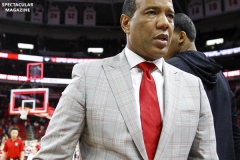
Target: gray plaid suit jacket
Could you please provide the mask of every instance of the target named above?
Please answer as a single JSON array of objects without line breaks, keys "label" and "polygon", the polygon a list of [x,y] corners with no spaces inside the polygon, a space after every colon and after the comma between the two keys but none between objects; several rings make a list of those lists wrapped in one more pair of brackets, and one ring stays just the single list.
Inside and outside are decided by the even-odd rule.
[{"label": "gray plaid suit jacket", "polygon": [[[83,160],[147,160],[147,156],[142,135],[142,131],[141,126],[138,121],[139,118],[137,114],[130,71],[130,67],[123,50],[123,52],[114,57],[88,63],[75,65],[72,74],[72,81],[63,92],[45,135],[42,139],[41,144],[41,149],[37,154],[34,159],[52,160],[71,160],[76,144],[80,141],[80,153]],[[213,160],[218,159],[216,152],[216,143],[212,116],[209,103],[201,82],[199,78],[182,71],[164,62],[163,68],[164,82],[164,101],[165,109],[163,123],[163,127],[156,154],[154,160],[169,160],[204,159]]]}]

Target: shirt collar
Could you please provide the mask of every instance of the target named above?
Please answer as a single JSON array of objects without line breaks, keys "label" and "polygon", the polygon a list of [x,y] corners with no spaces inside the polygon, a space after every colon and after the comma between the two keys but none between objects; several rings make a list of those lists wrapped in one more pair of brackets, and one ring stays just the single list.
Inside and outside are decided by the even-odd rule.
[{"label": "shirt collar", "polygon": [[17,138],[13,140],[12,138],[9,139],[13,142],[14,142],[18,139]]},{"label": "shirt collar", "polygon": [[[126,47],[125,48],[125,54],[129,63],[131,67],[132,68],[136,67],[139,63],[146,61],[146,60],[141,57]],[[161,72],[162,72],[163,60],[163,58],[161,58],[153,61],[149,61],[149,62],[154,63]]]}]

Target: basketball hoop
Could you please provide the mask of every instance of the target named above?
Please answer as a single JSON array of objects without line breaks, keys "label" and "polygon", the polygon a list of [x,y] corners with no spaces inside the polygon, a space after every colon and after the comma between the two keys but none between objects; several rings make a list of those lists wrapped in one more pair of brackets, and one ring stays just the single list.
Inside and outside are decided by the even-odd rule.
[{"label": "basketball hoop", "polygon": [[20,119],[25,120],[27,119],[27,116],[30,110],[30,108],[26,107],[19,107],[18,109],[20,112]]}]

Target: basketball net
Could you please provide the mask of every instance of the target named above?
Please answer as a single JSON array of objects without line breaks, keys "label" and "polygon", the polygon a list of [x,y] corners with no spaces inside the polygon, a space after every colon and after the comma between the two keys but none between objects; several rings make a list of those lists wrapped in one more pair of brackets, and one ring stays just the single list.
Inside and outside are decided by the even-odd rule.
[{"label": "basketball net", "polygon": [[27,119],[27,116],[29,112],[30,108],[26,107],[22,108],[24,107],[19,107],[18,109],[20,112],[20,119],[25,120]]}]

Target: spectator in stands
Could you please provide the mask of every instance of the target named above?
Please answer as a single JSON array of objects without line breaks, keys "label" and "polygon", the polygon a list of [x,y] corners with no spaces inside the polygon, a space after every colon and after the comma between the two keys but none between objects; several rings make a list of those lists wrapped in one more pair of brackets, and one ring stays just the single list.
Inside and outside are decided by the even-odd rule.
[{"label": "spectator in stands", "polygon": [[22,140],[18,138],[19,131],[18,128],[14,127],[12,127],[10,131],[10,134],[11,138],[6,141],[4,146],[2,155],[1,160],[5,160],[5,156],[7,159],[8,160],[13,160],[11,159],[18,160],[24,160],[24,144]]},{"label": "spectator in stands", "polygon": [[[4,126],[5,123],[4,118],[1,118],[0,121],[0,125]],[[1,114],[2,112],[1,117],[4,117],[4,114],[2,110],[0,111],[2,111]],[[1,104],[1,100],[0,102]],[[1,107],[1,106],[0,105],[0,107]]]},{"label": "spectator in stands", "polygon": [[3,130],[4,132],[3,127],[0,123],[0,137],[4,136],[3,135]]},{"label": "spectator in stands", "polygon": [[5,143],[8,139],[8,135],[6,134],[4,134],[1,141],[1,148],[0,148],[2,151],[2,147],[3,148]]},{"label": "spectator in stands", "polygon": [[238,125],[237,119],[236,106],[234,102],[234,95],[230,88],[228,82],[224,76],[221,70],[221,66],[214,61],[214,60],[207,57],[201,52],[197,51],[196,46],[195,48],[196,30],[194,24],[188,16],[182,13],[175,14],[174,22],[175,26],[170,46],[168,52],[165,57],[168,63],[182,70],[197,76],[202,80],[205,90],[209,99],[214,119],[215,131],[216,132],[217,148],[218,155],[220,160],[234,160],[236,156],[240,155],[240,128]]},{"label": "spectator in stands", "polygon": [[[12,121],[12,117],[10,116],[9,115],[8,122],[8,127],[9,127],[8,131],[12,130],[10,129],[14,127],[15,127],[15,126]],[[8,133],[10,133],[9,131]]]},{"label": "spectator in stands", "polygon": [[172,0],[125,0],[120,21],[127,38],[127,45],[123,51],[117,55],[113,57],[88,63],[82,63],[74,66],[73,71],[73,79],[63,93],[48,127],[46,133],[41,142],[41,148],[34,158],[46,160],[52,159],[71,160],[78,141],[80,140],[80,157],[85,160],[98,159],[98,160],[131,159],[138,160],[143,159],[147,160],[160,159],[206,159],[217,160],[215,136],[211,109],[200,79],[182,71],[164,62],[163,57],[167,52],[173,30],[173,22],[174,12]]},{"label": "spectator in stands", "polygon": [[4,134],[2,140],[2,142],[6,142],[4,141],[8,140],[8,134]]},{"label": "spectator in stands", "polygon": [[9,127],[6,123],[6,125],[4,125],[4,129],[3,132],[4,134],[8,134],[9,132]]},{"label": "spectator in stands", "polygon": [[18,122],[19,118],[18,116],[13,116],[13,120],[12,118],[13,124],[16,124]]},{"label": "spectator in stands", "polygon": [[28,128],[31,124],[30,123],[30,119],[27,118],[24,124],[25,128],[28,129]]}]

